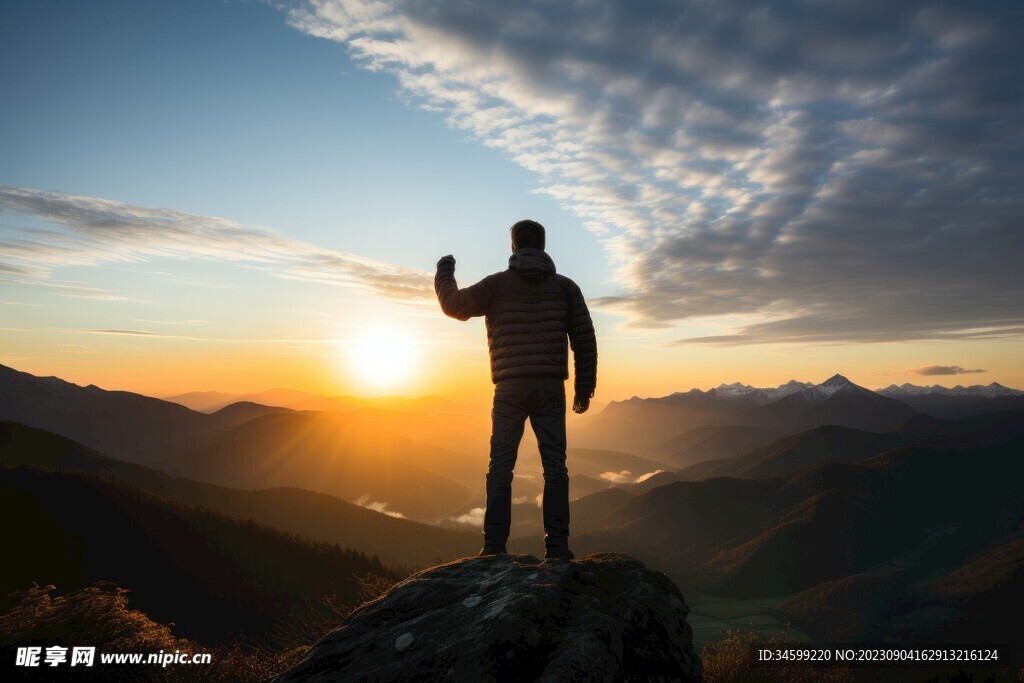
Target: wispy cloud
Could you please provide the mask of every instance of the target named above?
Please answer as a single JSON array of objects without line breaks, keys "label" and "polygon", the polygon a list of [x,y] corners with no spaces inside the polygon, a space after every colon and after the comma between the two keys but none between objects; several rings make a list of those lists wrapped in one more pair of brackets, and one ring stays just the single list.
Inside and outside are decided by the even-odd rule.
[{"label": "wispy cloud", "polygon": [[166,336],[173,337],[176,335],[166,335],[144,331],[119,329],[102,329],[91,331],[98,334],[124,335],[131,336],[147,336],[162,337]]},{"label": "wispy cloud", "polygon": [[627,470],[623,470],[618,472],[611,471],[602,473],[601,478],[616,484],[622,484],[641,483],[662,472],[665,470],[657,470],[639,475],[633,475],[631,471]]},{"label": "wispy cloud", "polygon": [[642,483],[647,480],[656,475],[665,472],[659,469],[642,475],[636,478],[635,483]]},{"label": "wispy cloud", "polygon": [[471,509],[468,513],[466,513],[455,517],[451,517],[450,520],[456,523],[482,528],[484,523],[484,518],[485,510],[481,507]]},{"label": "wispy cloud", "polygon": [[488,3],[351,0],[309,0],[288,11],[288,22],[308,34],[343,43],[365,68],[393,74],[405,96],[538,174],[540,189],[579,216],[607,249],[623,292],[594,303],[626,313],[635,326],[668,327],[688,319],[746,315],[746,323],[683,343],[864,342],[1024,337],[1024,279],[1019,277],[1024,141],[1018,65],[1024,60],[1024,8],[1019,3],[845,2],[752,4],[735,0],[636,3],[627,1]]},{"label": "wispy cloud", "polygon": [[33,217],[52,224],[55,228],[14,228],[17,237],[0,241],[0,283],[45,286],[65,295],[92,298],[125,299],[124,295],[82,285],[57,282],[53,277],[54,270],[65,265],[98,265],[119,262],[142,262],[158,257],[226,261],[268,271],[274,276],[360,288],[395,301],[426,303],[433,299],[431,275],[421,270],[392,265],[353,254],[339,252],[288,238],[269,228],[242,224],[226,219],[161,208],[142,207],[104,199],[0,185],[0,212]]},{"label": "wispy cloud", "polygon": [[134,319],[135,322],[139,322],[151,324],[179,326],[205,326],[209,321],[201,320],[192,320],[170,321],[143,319]]},{"label": "wispy cloud", "polygon": [[404,514],[393,510],[389,510],[386,502],[373,501],[369,494],[365,494],[356,501],[356,505],[396,518],[405,518]]},{"label": "wispy cloud", "polygon": [[343,344],[349,341],[338,337],[290,337],[268,338],[243,338],[198,336],[129,329],[97,329],[87,330],[63,329],[64,332],[79,332],[88,334],[132,336],[136,337],[224,343],[231,344],[248,343],[267,344],[325,344],[334,345]]},{"label": "wispy cloud", "polygon": [[893,374],[932,376],[953,375],[984,373],[988,370],[980,369],[966,369],[956,365],[948,366],[933,365],[929,366],[924,366],[898,371]]}]

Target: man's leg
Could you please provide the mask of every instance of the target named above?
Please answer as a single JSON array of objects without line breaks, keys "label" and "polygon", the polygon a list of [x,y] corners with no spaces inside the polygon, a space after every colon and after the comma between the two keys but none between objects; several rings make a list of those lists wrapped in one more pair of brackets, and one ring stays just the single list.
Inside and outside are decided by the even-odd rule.
[{"label": "man's leg", "polygon": [[568,545],[569,527],[569,479],[566,464],[566,402],[564,381],[557,378],[541,378],[538,384],[530,414],[531,425],[537,437],[543,466],[544,477],[543,512],[547,556],[567,557],[569,553]]},{"label": "man's leg", "polygon": [[499,381],[495,387],[494,401],[492,411],[492,432],[490,442],[490,458],[486,481],[487,500],[484,522],[484,549],[500,550],[504,548],[510,532],[511,516],[511,488],[514,468],[527,414],[524,398],[523,383],[513,379]]}]

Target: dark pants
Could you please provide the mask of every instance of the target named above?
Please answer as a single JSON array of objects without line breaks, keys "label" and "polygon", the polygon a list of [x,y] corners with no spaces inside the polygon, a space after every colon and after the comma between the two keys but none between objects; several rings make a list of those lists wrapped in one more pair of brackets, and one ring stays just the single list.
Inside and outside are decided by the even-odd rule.
[{"label": "dark pants", "polygon": [[538,441],[544,473],[543,513],[546,547],[558,549],[567,549],[569,530],[569,480],[566,464],[566,401],[564,380],[557,377],[522,376],[501,380],[495,386],[490,447],[490,460],[486,480],[487,503],[484,524],[484,541],[487,546],[503,547],[509,537],[511,518],[511,485],[520,442],[524,432],[524,422],[528,417]]}]

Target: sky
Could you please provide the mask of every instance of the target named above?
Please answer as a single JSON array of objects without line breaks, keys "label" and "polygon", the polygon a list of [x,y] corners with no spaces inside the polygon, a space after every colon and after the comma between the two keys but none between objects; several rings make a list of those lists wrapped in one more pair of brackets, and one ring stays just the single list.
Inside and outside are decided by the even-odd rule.
[{"label": "sky", "polygon": [[851,2],[530,2],[518,3],[206,0],[61,2],[8,0],[0,12],[0,363],[36,374],[161,396],[196,390],[247,392],[282,386],[325,394],[434,394],[479,401],[490,393],[483,322],[447,320],[439,311],[430,280],[438,257],[454,253],[462,286],[506,267],[511,223],[530,217],[548,226],[548,252],[588,298],[599,336],[598,399],[650,396],[738,381],[759,386],[824,379],[838,372],[863,385],[1000,383],[1024,388],[1024,278],[1020,273],[1024,122],[1020,72],[1024,10],[1018,3]]}]

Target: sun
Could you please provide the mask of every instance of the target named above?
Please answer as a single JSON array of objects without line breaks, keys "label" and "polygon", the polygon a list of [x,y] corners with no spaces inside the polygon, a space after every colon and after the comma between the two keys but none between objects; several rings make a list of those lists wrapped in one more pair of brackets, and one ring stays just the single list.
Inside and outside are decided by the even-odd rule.
[{"label": "sun", "polygon": [[346,344],[347,359],[351,375],[367,387],[378,390],[395,388],[409,385],[413,379],[416,371],[418,356],[417,344],[403,331],[390,328],[373,328],[363,335]]}]

